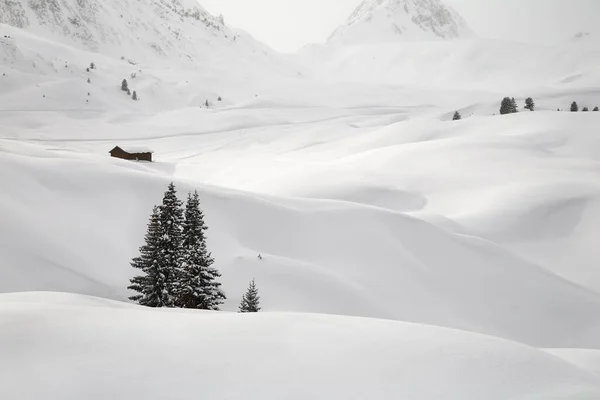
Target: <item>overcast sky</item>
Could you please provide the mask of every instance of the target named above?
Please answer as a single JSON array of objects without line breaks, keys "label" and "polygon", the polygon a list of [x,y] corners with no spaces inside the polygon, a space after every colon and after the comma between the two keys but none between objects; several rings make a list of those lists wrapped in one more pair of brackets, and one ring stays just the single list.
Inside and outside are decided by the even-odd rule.
[{"label": "overcast sky", "polygon": [[[445,3],[451,5],[464,17],[475,32],[483,37],[508,39],[549,44],[560,41],[564,41],[579,31],[600,31],[600,0],[445,0]],[[244,29],[261,41],[280,51],[292,52],[309,43],[323,43],[337,26],[344,22],[361,0],[198,0],[212,14],[223,14],[227,25],[236,28]]]}]

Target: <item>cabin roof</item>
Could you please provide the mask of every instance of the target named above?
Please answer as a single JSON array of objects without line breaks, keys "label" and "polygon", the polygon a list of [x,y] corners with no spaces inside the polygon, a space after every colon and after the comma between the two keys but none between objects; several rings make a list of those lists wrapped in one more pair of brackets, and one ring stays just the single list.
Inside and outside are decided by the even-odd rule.
[{"label": "cabin roof", "polygon": [[141,146],[116,146],[108,153],[111,153],[119,149],[126,152],[131,154],[140,153],[154,153],[152,152],[154,151],[147,147]]}]

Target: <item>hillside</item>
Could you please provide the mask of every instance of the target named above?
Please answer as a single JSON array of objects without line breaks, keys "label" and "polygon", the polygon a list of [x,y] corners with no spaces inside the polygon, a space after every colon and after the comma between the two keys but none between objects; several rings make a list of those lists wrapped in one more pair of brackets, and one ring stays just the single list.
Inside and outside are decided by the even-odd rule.
[{"label": "hillside", "polygon": [[[600,137],[597,132],[600,112],[565,113],[573,100],[591,109],[600,105],[600,52],[584,38],[552,47],[476,38],[458,15],[438,0],[365,1],[324,47],[312,46],[293,58],[280,55],[210,15],[192,1],[127,0],[123,1],[19,0],[0,5],[0,240],[0,375],[13,378],[0,386],[1,399],[160,398],[254,399],[308,398],[339,399],[594,399],[599,396],[600,286],[598,231],[600,224]],[[132,258],[138,254],[152,207],[160,202],[168,182],[175,182],[180,199],[197,188],[209,230],[205,233],[227,298],[220,313],[140,308],[127,300]],[[144,146],[154,151],[152,164],[111,158],[107,152],[115,146]],[[237,315],[241,295],[255,278],[261,298],[261,314]],[[505,96],[515,97],[520,113],[498,116],[500,101]],[[535,112],[522,109],[527,96],[535,99]],[[124,78],[139,100],[120,89]],[[457,110],[463,120],[451,120]]]},{"label": "hillside", "polygon": [[439,0],[367,0],[362,2],[348,19],[347,23],[338,28],[329,39],[329,44],[340,44],[349,45],[369,43],[378,43],[423,40],[467,38],[474,34],[459,14]]},{"label": "hillside", "polygon": [[592,372],[594,365],[580,366],[543,351],[508,341],[443,328],[388,321],[305,314],[275,313],[252,315],[217,313],[166,312],[138,308],[82,296],[33,293],[0,296],[0,321],[12,321],[0,329],[0,349],[3,355],[0,374],[11,377],[0,388],[2,398],[61,400],[91,399],[198,399],[198,392],[208,399],[353,399],[374,398],[382,400],[404,398],[420,400],[515,400],[524,398],[591,400],[600,396],[600,378]]}]

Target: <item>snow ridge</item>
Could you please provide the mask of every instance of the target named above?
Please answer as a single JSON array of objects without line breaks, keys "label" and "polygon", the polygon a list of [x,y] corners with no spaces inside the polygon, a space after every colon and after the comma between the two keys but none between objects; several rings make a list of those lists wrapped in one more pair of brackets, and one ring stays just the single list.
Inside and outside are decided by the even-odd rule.
[{"label": "snow ridge", "polygon": [[0,23],[23,29],[29,32],[80,48],[115,56],[127,55],[136,56],[146,55],[164,57],[182,55],[195,56],[199,45],[215,42],[236,42],[238,35],[226,27],[222,18],[213,16],[193,0],[14,0],[0,2]]},{"label": "snow ridge", "polygon": [[360,4],[349,18],[346,24],[337,29],[330,38],[330,42],[336,42],[340,41],[346,44],[372,43],[414,40],[444,40],[468,37],[474,35],[465,20],[454,10],[444,4],[439,0],[365,0]]}]

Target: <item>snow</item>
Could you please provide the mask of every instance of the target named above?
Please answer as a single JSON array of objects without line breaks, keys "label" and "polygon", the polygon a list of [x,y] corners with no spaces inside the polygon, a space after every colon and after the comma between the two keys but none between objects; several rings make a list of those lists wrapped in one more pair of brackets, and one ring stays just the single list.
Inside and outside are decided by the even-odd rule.
[{"label": "snow", "polygon": [[[600,218],[600,137],[597,130],[600,113],[563,113],[575,99],[581,107],[600,105],[599,52],[591,45],[573,42],[547,47],[475,38],[374,44],[381,26],[357,20],[368,41],[308,48],[295,58],[278,55],[244,35],[232,43],[229,29],[199,25],[153,1],[165,14],[151,14],[148,1],[108,3],[92,15],[111,33],[103,36],[90,24],[95,47],[57,25],[39,24],[28,9],[26,29],[0,24],[0,293],[0,376],[12,378],[0,386],[0,398],[47,399],[91,398],[191,398],[202,392],[206,398],[378,398],[442,399],[599,398],[598,355],[600,348],[600,251],[597,241]],[[127,280],[136,273],[128,264],[142,243],[148,217],[172,180],[181,199],[197,188],[208,227],[207,240],[228,298],[221,313],[144,309],[128,303]],[[110,157],[106,152],[116,146],[154,149],[154,163],[132,163]],[[234,314],[251,279],[256,279],[262,310],[258,315]],[[495,115],[504,96],[515,96],[522,112],[505,116]],[[196,37],[175,41],[167,29],[169,22]],[[118,86],[125,76],[141,98],[135,103]],[[126,36],[128,20],[147,24],[138,37]],[[163,34],[168,51],[157,55],[147,46]],[[533,96],[537,111],[523,112],[524,99]],[[55,4],[75,10],[78,3],[64,0]],[[183,61],[173,55],[188,51],[196,56]],[[121,59],[124,48],[137,65]],[[451,121],[454,111],[462,112],[463,121]],[[113,18],[121,9],[130,19]],[[134,43],[115,43],[124,36]],[[87,73],[91,60],[97,68]]]},{"label": "snow", "polygon": [[440,0],[366,0],[360,3],[345,25],[338,28],[329,39],[330,43],[350,45],[364,43],[373,43],[443,39],[452,39],[469,37],[474,35],[460,15]]},{"label": "snow", "polygon": [[194,399],[201,393],[204,398],[292,399],[361,399],[365,398],[390,399],[405,398],[478,400],[482,398],[503,400],[524,398],[591,399],[600,397],[600,377],[540,350],[500,339],[442,328],[391,321],[305,314],[269,313],[250,315],[223,313],[151,310],[138,307],[126,308],[82,296],[65,298],[58,294],[31,293],[26,295],[0,295],[0,346],[3,356],[0,371],[1,376],[10,376],[0,388],[2,398],[39,399],[103,399],[107,398]]}]

